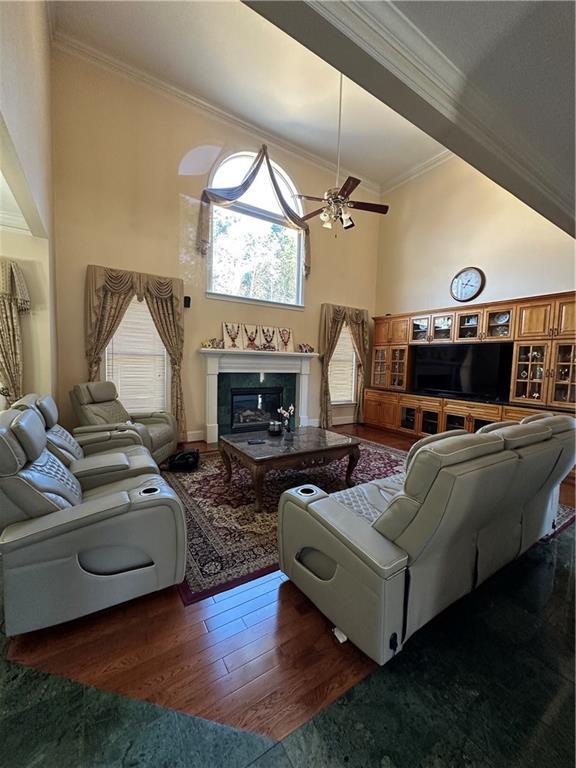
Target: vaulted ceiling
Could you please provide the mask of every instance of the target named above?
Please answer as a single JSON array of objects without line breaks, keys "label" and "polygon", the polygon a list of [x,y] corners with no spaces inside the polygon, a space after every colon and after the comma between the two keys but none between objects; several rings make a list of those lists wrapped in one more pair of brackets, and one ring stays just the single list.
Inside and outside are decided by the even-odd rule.
[{"label": "vaulted ceiling", "polygon": [[[238,0],[221,2],[50,2],[54,38],[57,44],[113,60],[166,83],[254,126],[254,130],[331,164],[336,160],[338,89],[338,71]],[[351,80],[344,81],[342,136],[342,163],[345,169],[365,180],[375,189],[385,191],[451,155],[443,146]]]},{"label": "vaulted ceiling", "polygon": [[331,2],[260,0],[245,0],[247,4],[453,151],[569,233],[574,234],[574,3],[551,0],[502,0],[498,2],[448,0],[373,2],[362,0],[335,0]]}]

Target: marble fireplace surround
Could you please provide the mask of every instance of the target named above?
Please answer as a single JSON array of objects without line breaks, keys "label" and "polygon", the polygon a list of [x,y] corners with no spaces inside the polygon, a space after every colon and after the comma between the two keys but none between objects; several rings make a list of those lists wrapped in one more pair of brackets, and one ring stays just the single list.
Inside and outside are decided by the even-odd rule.
[{"label": "marble fireplace surround", "polygon": [[218,439],[218,373],[296,373],[296,409],[298,426],[317,426],[317,419],[310,419],[308,414],[309,400],[309,380],[311,359],[319,357],[317,353],[281,352],[270,352],[262,351],[256,352],[229,350],[202,349],[198,351],[205,359],[206,380],[205,393],[205,425],[204,438],[207,443],[216,443]]}]

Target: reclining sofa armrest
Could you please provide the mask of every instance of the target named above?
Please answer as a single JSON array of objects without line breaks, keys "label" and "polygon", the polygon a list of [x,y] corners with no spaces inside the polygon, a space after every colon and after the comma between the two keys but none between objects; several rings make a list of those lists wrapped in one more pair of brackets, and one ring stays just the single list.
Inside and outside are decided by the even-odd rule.
[{"label": "reclining sofa armrest", "polygon": [[406,567],[408,560],[408,554],[388,540],[371,526],[361,520],[345,506],[336,501],[314,486],[304,486],[314,490],[314,493],[303,497],[300,487],[284,492],[280,500],[280,509],[291,502],[307,510],[311,517],[330,534],[345,544],[361,561],[382,578],[387,579]]},{"label": "reclining sofa armrest", "polygon": [[90,455],[114,449],[120,451],[127,447],[144,445],[140,435],[136,430],[130,429],[124,430],[104,431],[82,434],[75,434],[75,439],[84,451],[85,455]]},{"label": "reclining sofa armrest", "polygon": [[175,418],[171,413],[164,411],[158,412],[142,412],[130,413],[130,418],[136,422],[139,422],[143,424],[151,423],[166,423],[175,426],[176,422]]},{"label": "reclining sofa armrest", "polygon": [[131,504],[130,496],[124,491],[97,497],[76,506],[70,507],[29,520],[15,523],[5,528],[0,536],[0,553],[7,553],[70,531],[84,527],[121,514],[127,511]]},{"label": "reclining sofa armrest", "polygon": [[121,422],[117,423],[104,423],[97,425],[83,426],[75,427],[73,430],[73,434],[76,438],[80,435],[103,432],[122,431],[130,430],[132,425],[127,422]]}]

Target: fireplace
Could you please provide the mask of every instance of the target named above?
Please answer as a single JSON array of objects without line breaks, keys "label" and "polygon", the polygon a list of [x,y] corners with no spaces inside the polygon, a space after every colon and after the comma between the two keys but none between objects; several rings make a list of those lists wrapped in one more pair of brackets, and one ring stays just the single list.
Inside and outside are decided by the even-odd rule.
[{"label": "fireplace", "polygon": [[277,409],[282,405],[283,387],[252,387],[248,388],[230,388],[230,412],[231,416],[230,427],[232,432],[238,432],[262,430],[266,429],[270,421],[280,419]]}]

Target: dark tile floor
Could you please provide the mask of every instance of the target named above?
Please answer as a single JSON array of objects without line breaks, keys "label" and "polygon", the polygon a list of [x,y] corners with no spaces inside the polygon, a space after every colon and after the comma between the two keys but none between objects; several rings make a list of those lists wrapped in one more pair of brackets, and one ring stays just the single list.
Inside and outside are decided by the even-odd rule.
[{"label": "dark tile floor", "polygon": [[4,768],[248,768],[536,768],[572,768],[574,764],[574,525],[550,541],[538,545],[417,633],[393,661],[381,668],[279,744],[248,733],[83,686],[4,661],[5,639],[0,639],[0,765]]}]

